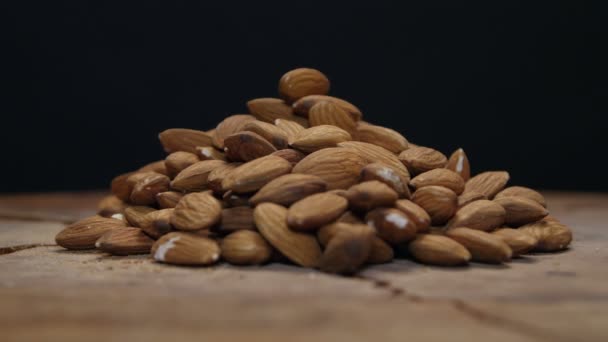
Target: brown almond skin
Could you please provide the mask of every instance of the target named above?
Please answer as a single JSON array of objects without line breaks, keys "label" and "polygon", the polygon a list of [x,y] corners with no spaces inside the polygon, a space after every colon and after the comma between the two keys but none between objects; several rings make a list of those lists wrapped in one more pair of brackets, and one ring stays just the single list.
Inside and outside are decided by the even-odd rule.
[{"label": "brown almond skin", "polygon": [[299,132],[306,128],[296,121],[285,119],[276,119],[274,122],[275,126],[281,129],[286,134],[288,139],[288,143],[291,143]]},{"label": "brown almond skin", "polygon": [[502,190],[503,190],[508,181],[510,177],[508,172],[504,171],[487,171],[479,174],[471,178],[467,181],[465,185],[465,189],[464,193],[470,192],[472,191],[481,194],[485,196],[489,199],[493,199],[496,194]]},{"label": "brown almond skin", "polygon": [[509,246],[498,237],[486,232],[468,228],[463,227],[459,228],[450,229],[445,233],[447,237],[451,238],[458,242],[467,248],[471,254],[474,261],[489,263],[501,263],[510,261],[512,256],[512,252]]},{"label": "brown almond skin", "polygon": [[144,206],[130,206],[125,208],[124,215],[125,219],[131,226],[136,227],[140,227],[144,224],[145,220],[144,218],[148,213],[156,211],[156,209],[150,207]]},{"label": "brown almond skin", "polygon": [[73,250],[94,249],[95,247],[95,243],[102,235],[111,230],[125,227],[126,226],[124,221],[111,218],[107,218],[96,215],[88,218],[86,218],[69,225],[56,235],[55,240],[58,245],[67,249]]},{"label": "brown almond skin", "polygon": [[431,224],[431,219],[427,212],[421,207],[415,203],[409,200],[403,199],[395,202],[395,208],[403,212],[413,219],[416,224],[418,233],[428,232]]},{"label": "brown almond skin", "polygon": [[172,129],[167,129],[159,134],[159,139],[166,153],[170,153],[179,151],[183,151],[192,153],[196,153],[196,146],[212,146],[212,137],[207,133],[203,131],[179,128],[174,128]]},{"label": "brown almond skin", "polygon": [[349,229],[343,229],[338,231],[329,241],[320,260],[319,269],[325,272],[343,274],[354,274],[368,260],[372,250],[372,246],[374,235],[374,230],[364,225],[354,225]]},{"label": "brown almond skin", "polygon": [[418,147],[411,147],[403,151],[399,154],[399,158],[401,161],[407,168],[412,175],[416,175],[425,172],[438,168],[443,168],[447,162],[446,156],[436,150],[426,147],[416,146]]},{"label": "brown almond skin", "polygon": [[314,175],[319,177],[327,183],[327,190],[342,189],[346,189],[358,182],[361,170],[367,163],[357,152],[348,149],[340,148],[327,148],[315,152],[307,156],[298,163],[293,169],[293,173],[298,173]]},{"label": "brown almond skin", "polygon": [[397,156],[383,147],[368,143],[357,141],[348,141],[337,144],[339,146],[354,151],[369,164],[370,163],[381,163],[387,165],[397,172],[406,184],[410,181],[410,174],[406,167],[402,163]]},{"label": "brown almond skin", "polygon": [[221,222],[214,231],[223,234],[230,233],[241,230],[254,230],[256,229],[253,218],[253,208],[246,206],[236,206],[238,207],[226,208],[222,210],[222,215]]},{"label": "brown almond skin", "polygon": [[342,99],[330,96],[322,95],[310,95],[301,98],[295,102],[293,104],[294,113],[301,116],[308,117],[311,108],[318,103],[324,101],[328,101],[334,103],[344,110],[350,114],[355,121],[359,121],[362,117],[362,113],[357,107],[346,101]]},{"label": "brown almond skin", "polygon": [[248,123],[243,126],[243,131],[249,131],[255,133],[273,145],[277,149],[286,149],[288,146],[288,137],[286,133],[280,128],[270,123],[265,122],[257,120]]},{"label": "brown almond skin", "polygon": [[518,229],[523,232],[531,235],[538,239],[538,243],[533,250],[535,252],[554,252],[566,249],[572,241],[572,232],[569,228],[553,218],[548,219],[544,219],[540,221],[522,226]]},{"label": "brown almond skin", "polygon": [[278,177],[291,172],[292,168],[291,164],[284,159],[279,157],[270,155],[250,161],[241,165],[233,170],[223,179],[222,184],[223,190],[231,190],[236,193],[248,193],[258,190],[272,180]]},{"label": "brown almond skin", "polygon": [[[342,218],[350,212],[346,212],[334,223],[321,227],[317,232],[317,237],[322,246],[326,246],[333,237],[341,230],[346,229],[346,230],[353,229],[353,226],[364,226],[371,230],[371,227],[367,226],[359,219],[355,220],[348,219],[344,220]],[[366,261],[369,264],[380,264],[392,261],[394,257],[394,252],[392,247],[380,238],[374,234],[372,240],[372,245],[370,253]]]},{"label": "brown almond skin", "polygon": [[512,186],[507,188],[506,188],[497,194],[494,199],[498,199],[506,197],[522,197],[527,198],[534,201],[538,203],[542,206],[546,208],[547,206],[546,201],[543,195],[536,191],[532,189],[526,187],[518,186]]},{"label": "brown almond skin", "polygon": [[167,170],[168,176],[172,179],[179,173],[184,169],[193,164],[199,161],[198,155],[188,152],[178,151],[179,152],[174,152],[167,156],[165,160],[165,166]]},{"label": "brown almond skin", "polygon": [[131,173],[127,173],[117,176],[112,180],[111,185],[111,193],[117,197],[124,202],[128,201],[134,184],[128,183],[128,179],[133,173],[132,171]]},{"label": "brown almond skin", "polygon": [[303,159],[306,155],[301,152],[294,149],[284,149],[273,152],[271,155],[277,156],[282,158],[290,162],[293,168],[293,166],[294,166]]},{"label": "brown almond skin", "polygon": [[352,140],[351,135],[346,131],[338,127],[329,125],[321,125],[313,127],[301,131],[295,136],[293,141],[290,144],[290,146],[305,153],[309,153],[330,147],[336,147],[338,143]]},{"label": "brown almond skin", "polygon": [[226,157],[223,152],[218,151],[215,147],[209,146],[198,146],[200,147],[196,147],[197,154],[196,152],[197,157],[201,160],[217,160],[226,161]]},{"label": "brown almond skin", "polygon": [[98,211],[98,215],[104,217],[111,217],[112,215],[119,214],[123,213],[127,205],[127,204],[114,195],[109,195],[102,198],[99,202],[97,206]]},{"label": "brown almond skin", "polygon": [[171,218],[173,214],[174,210],[173,208],[168,208],[155,211],[149,213],[144,216],[141,223],[140,228],[144,233],[154,239],[157,239],[173,230],[171,223]]},{"label": "brown almond skin", "polygon": [[231,162],[217,167],[212,170],[208,175],[207,180],[207,187],[212,190],[216,193],[221,194],[225,191],[222,186],[223,179],[227,177],[232,171],[242,164],[237,162]]},{"label": "brown almond skin", "polygon": [[455,172],[447,169],[438,168],[419,174],[410,181],[410,185],[415,189],[433,185],[446,187],[452,190],[458,195],[463,192],[465,183],[461,176]]},{"label": "brown almond skin", "polygon": [[224,150],[227,158],[232,161],[250,161],[276,152],[276,148],[269,142],[261,136],[253,132],[246,131],[235,133],[225,138],[224,143]]},{"label": "brown almond skin", "polygon": [[368,181],[357,184],[349,188],[345,195],[348,200],[350,207],[355,210],[366,211],[379,207],[388,207],[392,206],[398,198],[398,194],[391,188],[387,185],[381,182],[373,180],[374,181]]},{"label": "brown almond skin", "polygon": [[295,230],[304,231],[313,230],[323,225],[331,222],[337,219],[348,207],[348,201],[343,197],[334,194],[322,193],[314,194],[296,202],[289,208],[288,213],[287,220],[289,227]]},{"label": "brown almond skin", "polygon": [[146,173],[139,174],[144,175],[135,182],[130,197],[130,203],[138,205],[152,205],[156,204],[156,194],[169,190],[170,179],[166,176],[155,172],[146,172]]},{"label": "brown almond skin", "polygon": [[316,69],[306,68],[297,68],[286,73],[280,78],[278,89],[280,97],[289,103],[292,103],[305,96],[312,95],[325,95],[329,92],[330,86],[330,81],[325,75]]},{"label": "brown almond skin", "polygon": [[220,248],[216,241],[209,238],[191,233],[181,232],[173,232],[163,236],[155,242],[151,249],[151,254],[154,260],[164,263],[177,265],[204,266],[216,263],[220,257]]},{"label": "brown almond skin", "polygon": [[249,205],[250,197],[248,194],[239,194],[229,190],[222,195],[222,200],[226,207],[230,208],[235,207],[247,206]]},{"label": "brown almond skin", "polygon": [[140,168],[137,172],[143,173],[146,172],[155,172],[164,175],[168,175],[165,164],[164,160],[161,160],[153,162],[147,164]]},{"label": "brown almond skin", "polygon": [[486,231],[490,231],[503,225],[505,221],[506,212],[502,206],[494,201],[484,200],[477,200],[459,209],[458,210],[448,224],[448,228],[464,227]]},{"label": "brown almond skin", "polygon": [[405,242],[414,238],[418,229],[414,221],[406,214],[399,210],[392,208],[377,208],[367,213],[365,220],[369,226],[375,229],[379,237],[388,243],[393,245]]},{"label": "brown almond skin", "polygon": [[496,230],[492,232],[492,235],[496,236],[503,240],[511,249],[513,254],[513,257],[528,253],[535,248],[538,243],[538,239],[534,236],[518,229],[506,228],[502,228]]},{"label": "brown almond skin", "polygon": [[347,111],[335,103],[330,101],[320,101],[310,108],[308,117],[311,127],[322,125],[330,125],[338,127],[348,132],[352,135],[356,130],[357,122]]},{"label": "brown almond skin", "polygon": [[303,118],[295,116],[293,112],[293,108],[291,106],[281,99],[275,98],[259,98],[248,101],[247,105],[249,112],[253,114],[258,120],[270,123],[274,123],[278,119],[284,119],[296,122],[304,127],[308,127],[307,120]]},{"label": "brown almond skin", "polygon": [[448,161],[445,167],[450,170],[455,172],[460,175],[462,179],[466,182],[470,179],[470,164],[468,158],[466,154],[462,148],[461,148],[453,152]]},{"label": "brown almond skin", "polygon": [[316,267],[319,263],[322,253],[318,242],[315,236],[303,233],[292,231],[287,224],[287,209],[279,205],[271,203],[263,203],[254,208],[254,220],[257,228],[264,238],[283,255],[293,262],[304,267]]},{"label": "brown almond skin", "polygon": [[457,195],[450,189],[440,186],[426,186],[415,191],[412,197],[412,201],[424,209],[428,213],[431,218],[432,225],[440,225],[445,223],[455,214],[457,207]]},{"label": "brown almond skin", "polygon": [[165,192],[161,192],[156,195],[156,200],[158,204],[161,209],[170,208],[174,208],[182,197],[184,196],[184,194],[179,192],[173,191],[169,191]]},{"label": "brown almond skin", "polygon": [[471,258],[470,252],[461,244],[450,238],[440,235],[420,234],[408,246],[409,254],[416,260],[422,263],[427,264],[441,266],[453,266],[466,265]]},{"label": "brown almond skin", "polygon": [[397,170],[383,163],[371,163],[364,167],[361,172],[361,182],[375,180],[382,182],[389,186],[396,191],[400,198],[410,198],[411,194],[408,185],[406,181]]},{"label": "brown almond skin", "polygon": [[128,255],[147,254],[149,253],[154,242],[151,238],[144,234],[140,228],[125,227],[123,228],[113,229],[101,236],[96,242],[96,247],[102,251],[114,255]]},{"label": "brown almond skin", "polygon": [[356,133],[357,140],[368,143],[380,146],[396,154],[400,153],[408,148],[408,141],[398,132],[389,128],[359,122],[357,126]]},{"label": "brown almond skin", "polygon": [[222,253],[222,258],[231,264],[240,265],[258,265],[267,262],[270,258],[273,252],[272,248],[260,234],[254,231],[248,230],[240,230],[232,233],[225,237],[220,244]]},{"label": "brown almond skin", "polygon": [[196,230],[207,229],[219,222],[222,208],[221,203],[211,195],[211,192],[200,192],[198,193],[191,193],[184,196],[174,209],[171,219],[171,224],[175,229],[189,231]]},{"label": "brown almond skin", "polygon": [[464,193],[458,197],[458,208],[461,208],[475,201],[482,200],[487,200],[487,198],[485,195],[472,191]]},{"label": "brown almond skin", "polygon": [[493,201],[501,205],[505,209],[506,213],[505,221],[507,225],[515,227],[538,221],[548,215],[548,210],[537,202],[528,198],[520,197],[510,196],[497,199]]},{"label": "brown almond skin", "polygon": [[313,175],[299,174],[286,174],[271,181],[260,189],[250,200],[250,204],[255,205],[264,202],[271,202],[285,206],[288,206],[310,195],[326,191],[328,183],[319,177]]},{"label": "brown almond skin", "polygon": [[210,173],[216,168],[224,166],[227,163],[219,160],[206,160],[195,163],[181,171],[173,180],[171,183],[171,188],[175,190],[192,192],[193,191],[198,191],[207,190],[208,186],[208,178]]},{"label": "brown almond skin", "polygon": [[[248,122],[255,121],[255,117],[251,115],[241,114],[235,114],[227,117],[221,122],[217,126],[213,138],[213,146],[217,147],[218,149],[223,150],[225,145],[225,139],[229,136],[235,133],[242,131],[243,128]],[[197,145],[200,146],[210,146],[208,145]]]}]

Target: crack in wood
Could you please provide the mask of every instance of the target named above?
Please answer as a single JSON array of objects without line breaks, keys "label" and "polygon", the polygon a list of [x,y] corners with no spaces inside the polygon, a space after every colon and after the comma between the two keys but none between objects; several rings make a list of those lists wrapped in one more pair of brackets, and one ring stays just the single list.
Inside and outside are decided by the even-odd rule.
[{"label": "crack in wood", "polygon": [[50,244],[38,243],[36,244],[27,244],[11,246],[4,247],[0,247],[0,256],[10,254],[19,251],[27,249],[35,248],[40,247],[47,247],[58,246],[55,244]]}]

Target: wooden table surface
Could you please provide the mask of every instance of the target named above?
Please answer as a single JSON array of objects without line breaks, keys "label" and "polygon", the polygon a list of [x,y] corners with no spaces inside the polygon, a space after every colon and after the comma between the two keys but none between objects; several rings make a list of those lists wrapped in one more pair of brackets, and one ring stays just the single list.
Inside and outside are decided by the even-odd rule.
[{"label": "wooden table surface", "polygon": [[145,256],[115,257],[92,251],[67,251],[54,245],[54,236],[68,222],[93,214],[99,192],[0,196],[0,341],[172,341],[185,340],[208,341],[273,341],[353,341],[364,340],[387,341],[608,341],[608,194],[545,193],[552,214],[573,228],[575,238],[570,249],[561,253],[526,256],[503,266],[475,264],[465,268],[431,267],[404,260],[368,268],[357,277],[346,278],[280,264],[257,267],[236,267],[224,264],[210,268],[174,267],[155,263]]}]

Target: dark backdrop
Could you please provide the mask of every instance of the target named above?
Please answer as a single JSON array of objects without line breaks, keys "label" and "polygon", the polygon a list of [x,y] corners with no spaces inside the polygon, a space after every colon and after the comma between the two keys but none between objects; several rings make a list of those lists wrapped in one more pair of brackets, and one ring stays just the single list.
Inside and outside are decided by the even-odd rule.
[{"label": "dark backdrop", "polygon": [[323,2],[296,6],[284,1],[262,6],[262,2],[228,2],[221,7],[153,1],[110,6],[107,2],[19,2],[3,6],[3,56],[2,133],[3,159],[1,191],[40,191],[103,188],[113,176],[164,156],[156,139],[159,131],[172,127],[211,129],[223,116],[243,112],[248,98],[275,96],[279,76],[292,68],[306,66],[321,69],[332,81],[332,94],[347,99],[363,109],[366,120],[398,129],[412,142],[437,148],[447,154],[460,146],[466,149],[475,172],[490,169],[508,169],[514,183],[548,189],[608,190],[603,161],[608,140],[604,121],[606,93],[606,31],[602,24],[604,9],[574,0],[567,5],[556,2],[499,1],[477,4],[453,1],[348,2],[342,4]]}]

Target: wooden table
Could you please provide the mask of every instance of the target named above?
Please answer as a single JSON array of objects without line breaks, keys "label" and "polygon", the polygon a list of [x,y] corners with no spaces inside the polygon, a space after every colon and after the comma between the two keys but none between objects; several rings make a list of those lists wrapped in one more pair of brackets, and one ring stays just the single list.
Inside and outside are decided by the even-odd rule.
[{"label": "wooden table", "polygon": [[535,255],[515,260],[504,266],[474,264],[466,268],[429,267],[405,260],[368,268],[356,278],[340,277],[280,264],[257,267],[236,267],[224,264],[211,268],[174,267],[155,263],[145,256],[115,257],[92,251],[67,251],[54,245],[54,235],[68,222],[93,214],[99,193],[56,194],[0,196],[0,341],[115,341],[175,341],[183,339],[201,341],[273,341],[356,341],[360,340],[393,341],[608,341],[608,194],[546,193],[552,214],[573,228],[575,239],[570,250],[557,254]]}]

